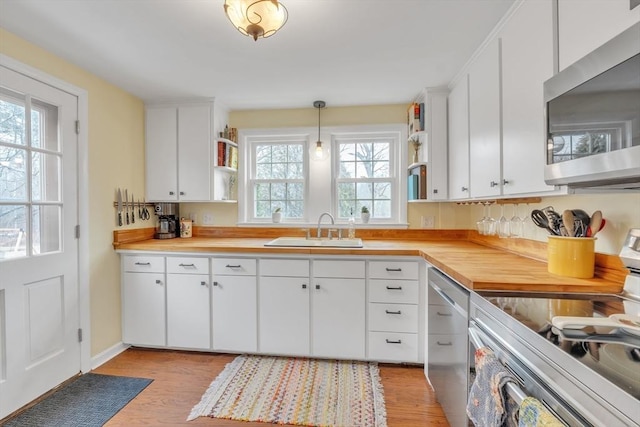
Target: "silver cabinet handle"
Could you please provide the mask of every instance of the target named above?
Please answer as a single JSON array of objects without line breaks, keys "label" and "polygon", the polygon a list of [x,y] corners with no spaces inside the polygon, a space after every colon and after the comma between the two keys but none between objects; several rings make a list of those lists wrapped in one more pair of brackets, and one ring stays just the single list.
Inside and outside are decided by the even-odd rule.
[{"label": "silver cabinet handle", "polygon": [[385,310],[385,313],[388,314],[399,315],[401,314],[401,310],[395,311],[393,311]]},{"label": "silver cabinet handle", "polygon": [[213,284],[213,286],[217,286],[215,287],[219,286],[219,283],[216,281],[214,281]]},{"label": "silver cabinet handle", "polygon": [[316,284],[315,287],[316,290],[319,290],[320,289],[320,285],[318,284]]},{"label": "silver cabinet handle", "polygon": [[386,289],[389,290],[402,290],[402,286],[393,287],[391,286],[386,286]]},{"label": "silver cabinet handle", "polygon": [[224,267],[229,268],[236,269],[241,268],[241,265],[230,265],[228,264]]},{"label": "silver cabinet handle", "polygon": [[450,313],[442,313],[438,311],[437,314],[438,316],[442,316],[449,317],[453,315]]},{"label": "silver cabinet handle", "polygon": [[437,345],[442,346],[450,346],[453,344],[450,342],[443,342],[437,341]]},{"label": "silver cabinet handle", "polygon": [[156,279],[155,282],[157,284],[162,285],[162,281],[158,279]]},{"label": "silver cabinet handle", "polygon": [[169,195],[173,195],[176,193],[173,191],[169,191]]},{"label": "silver cabinet handle", "polygon": [[433,189],[433,193],[436,194],[438,193],[438,189]]},{"label": "silver cabinet handle", "polygon": [[507,185],[509,184],[509,180],[505,179],[503,179],[502,183],[504,184],[502,185]]},{"label": "silver cabinet handle", "polygon": [[490,183],[490,187],[492,188],[498,186],[499,184],[498,182],[492,181]]},{"label": "silver cabinet handle", "polygon": [[182,267],[191,267],[195,268],[195,264],[191,263],[192,264],[186,264],[180,263],[179,266]]},{"label": "silver cabinet handle", "polygon": [[385,339],[386,343],[391,344],[401,344],[402,341],[400,340],[395,340]]},{"label": "silver cabinet handle", "polygon": [[386,270],[388,272],[399,272],[403,270],[400,268],[391,268],[387,267]]},{"label": "silver cabinet handle", "polygon": [[178,193],[181,195],[185,195],[185,192],[181,191]]},{"label": "silver cabinet handle", "polygon": [[468,187],[462,186],[461,189],[462,192],[466,192],[468,191]]},{"label": "silver cabinet handle", "polygon": [[135,265],[148,266],[152,264],[149,262],[135,262]]},{"label": "silver cabinet handle", "polygon": [[201,281],[201,286],[205,286],[208,284],[204,281]]},{"label": "silver cabinet handle", "polygon": [[302,289],[307,289],[307,284],[302,284]]}]

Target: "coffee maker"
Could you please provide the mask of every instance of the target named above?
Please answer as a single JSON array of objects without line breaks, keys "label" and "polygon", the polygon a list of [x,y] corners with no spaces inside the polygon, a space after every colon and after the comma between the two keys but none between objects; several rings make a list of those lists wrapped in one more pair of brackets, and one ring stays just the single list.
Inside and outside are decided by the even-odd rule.
[{"label": "coffee maker", "polygon": [[158,223],[154,237],[157,239],[168,239],[180,237],[179,214],[179,205],[176,203],[155,203],[155,213],[158,217]]}]

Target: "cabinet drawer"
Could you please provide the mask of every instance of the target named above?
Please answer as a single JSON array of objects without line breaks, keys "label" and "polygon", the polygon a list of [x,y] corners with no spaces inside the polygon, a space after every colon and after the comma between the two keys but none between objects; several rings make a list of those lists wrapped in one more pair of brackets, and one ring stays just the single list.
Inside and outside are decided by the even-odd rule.
[{"label": "cabinet drawer", "polygon": [[212,258],[212,270],[214,275],[256,275],[256,259],[246,258]]},{"label": "cabinet drawer", "polygon": [[313,265],[314,277],[337,278],[365,278],[365,261],[350,261],[328,260],[314,260]]},{"label": "cabinet drawer", "polygon": [[410,261],[372,261],[369,265],[369,273],[370,278],[381,279],[412,279],[417,280],[418,276],[419,266],[418,262]]},{"label": "cabinet drawer", "polygon": [[418,334],[378,332],[369,332],[368,336],[369,340],[368,349],[369,347],[368,358],[373,360],[384,361],[411,362],[417,362],[418,358]]},{"label": "cabinet drawer", "polygon": [[403,332],[410,333],[417,333],[418,329],[418,305],[396,304],[389,304],[369,303],[369,319],[368,330],[373,331]]},{"label": "cabinet drawer", "polygon": [[451,306],[437,305],[428,305],[427,308],[428,326],[429,330],[437,334],[458,333],[466,331],[468,326],[466,319],[461,315]]},{"label": "cabinet drawer", "polygon": [[260,261],[260,276],[293,277],[309,277],[309,260],[275,259],[266,259]]},{"label": "cabinet drawer", "polygon": [[209,258],[177,257],[167,257],[167,272],[170,273],[202,274],[209,274]]},{"label": "cabinet drawer", "polygon": [[165,258],[160,256],[124,256],[123,262],[124,264],[124,271],[129,272],[145,272],[164,273],[165,269],[164,262]]},{"label": "cabinet drawer", "polygon": [[466,334],[459,334],[455,335],[449,334],[435,334],[428,337],[428,361],[429,365],[447,365],[466,364],[468,353],[468,338]]},{"label": "cabinet drawer", "polygon": [[369,302],[388,303],[396,303],[417,304],[419,301],[419,292],[418,281],[401,280],[397,280],[371,279],[369,283]]}]

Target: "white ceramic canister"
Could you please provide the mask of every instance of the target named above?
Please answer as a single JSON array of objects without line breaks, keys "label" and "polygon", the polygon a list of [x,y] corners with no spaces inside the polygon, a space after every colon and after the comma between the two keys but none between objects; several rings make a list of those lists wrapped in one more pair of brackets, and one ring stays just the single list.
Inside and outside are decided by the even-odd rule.
[{"label": "white ceramic canister", "polygon": [[183,238],[188,238],[192,237],[192,220],[183,218],[181,218],[180,223],[180,237]]}]

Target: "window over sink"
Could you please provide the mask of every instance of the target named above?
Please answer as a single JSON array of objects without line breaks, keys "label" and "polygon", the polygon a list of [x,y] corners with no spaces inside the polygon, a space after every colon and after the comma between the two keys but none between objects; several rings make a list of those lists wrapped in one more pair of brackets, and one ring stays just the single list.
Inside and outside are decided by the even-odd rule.
[{"label": "window over sink", "polygon": [[386,226],[406,226],[406,177],[399,172],[406,169],[406,144],[400,143],[406,140],[406,130],[403,124],[385,125],[322,127],[320,140],[329,147],[329,158],[318,160],[312,156],[318,136],[315,128],[246,129],[239,132],[241,154],[239,168],[239,191],[246,196],[238,199],[238,223],[251,224],[272,223],[272,213],[279,207],[282,214],[282,223],[293,225],[315,224],[321,213],[330,211],[338,224],[347,222],[352,213],[359,223],[361,208],[366,206],[370,213],[370,225],[378,224]]}]

